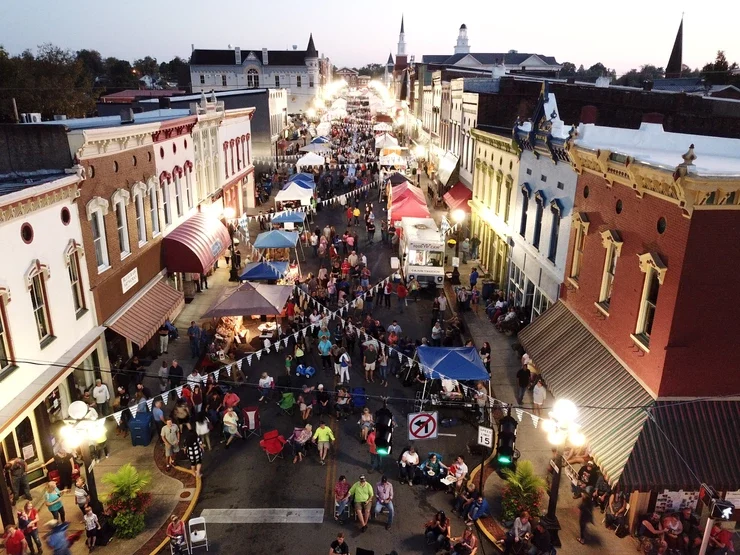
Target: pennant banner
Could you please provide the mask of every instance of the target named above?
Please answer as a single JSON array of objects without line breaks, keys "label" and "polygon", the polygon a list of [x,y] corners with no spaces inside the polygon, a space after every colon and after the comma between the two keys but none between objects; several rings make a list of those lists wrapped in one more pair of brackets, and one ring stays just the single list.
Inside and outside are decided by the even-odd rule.
[{"label": "pennant banner", "polygon": [[121,420],[121,416],[122,412],[121,411],[113,413],[113,416],[115,420],[117,425],[120,425]]},{"label": "pennant banner", "polygon": [[134,405],[129,408],[129,409],[132,415],[132,418],[135,418],[138,411],[138,405]]},{"label": "pennant banner", "polygon": [[175,388],[176,393],[179,399],[180,397],[181,399],[182,395],[183,386],[181,385]]},{"label": "pennant banner", "polygon": [[518,422],[522,422],[524,412],[522,409],[516,408],[515,411],[517,418],[520,421]]},{"label": "pennant banner", "polygon": [[538,416],[532,415],[531,414],[532,423],[535,429],[539,426],[538,425],[540,419]]}]

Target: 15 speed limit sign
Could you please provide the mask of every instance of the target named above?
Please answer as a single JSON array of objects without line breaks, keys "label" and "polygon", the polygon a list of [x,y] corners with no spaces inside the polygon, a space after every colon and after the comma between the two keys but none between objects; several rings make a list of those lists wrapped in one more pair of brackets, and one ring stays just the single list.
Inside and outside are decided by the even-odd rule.
[{"label": "15 speed limit sign", "polygon": [[485,447],[490,448],[492,447],[493,439],[493,429],[488,427],[482,426],[478,426],[478,444]]}]

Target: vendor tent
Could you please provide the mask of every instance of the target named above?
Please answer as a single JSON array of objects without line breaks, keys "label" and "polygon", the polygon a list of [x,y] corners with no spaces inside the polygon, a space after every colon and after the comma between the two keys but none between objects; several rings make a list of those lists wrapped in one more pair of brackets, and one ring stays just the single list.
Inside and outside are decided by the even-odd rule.
[{"label": "vendor tent", "polygon": [[259,249],[280,248],[294,248],[298,241],[299,234],[296,232],[289,232],[281,230],[272,230],[259,234],[256,238],[253,244],[254,247]]},{"label": "vendor tent", "polygon": [[301,152],[305,152],[322,153],[327,152],[331,150],[331,146],[327,143],[315,143],[313,142],[299,149]]},{"label": "vendor tent", "polygon": [[300,173],[302,174],[296,174],[290,178],[288,180],[283,186],[282,189],[287,189],[290,185],[294,183],[306,189],[314,189],[316,185],[313,178],[310,174]]},{"label": "vendor tent", "polygon": [[295,163],[298,168],[318,166],[323,166],[326,162],[324,157],[319,155],[315,153],[309,152],[303,156]]},{"label": "vendor tent", "polygon": [[392,147],[398,147],[399,144],[397,139],[388,133],[384,133],[375,137],[375,150]]},{"label": "vendor tent", "polygon": [[408,164],[408,160],[404,157],[397,154],[388,154],[380,157],[378,163],[380,166],[395,167],[406,167]]},{"label": "vendor tent", "polygon": [[271,221],[274,224],[295,223],[299,224],[303,224],[306,218],[306,213],[302,211],[296,211],[292,212],[284,212],[280,213],[272,218]]},{"label": "vendor tent", "polygon": [[425,203],[426,202],[424,193],[420,188],[415,186],[409,182],[405,182],[401,184],[393,187],[392,186],[389,198],[390,203],[395,203],[410,196],[413,196]]},{"label": "vendor tent", "polygon": [[270,262],[256,262],[248,263],[239,278],[242,281],[278,280],[284,277],[288,273],[289,263],[286,261],[274,261]]},{"label": "vendor tent", "polygon": [[311,144],[329,144],[331,141],[328,137],[324,136],[319,136],[317,137],[311,141]]},{"label": "vendor tent", "polygon": [[416,352],[418,361],[428,378],[437,379],[445,378],[464,381],[471,380],[489,380],[490,377],[475,347],[441,347],[419,346]]},{"label": "vendor tent", "polygon": [[293,291],[293,286],[287,285],[252,284],[247,282],[237,287],[227,289],[202,317],[207,318],[216,318],[232,316],[253,315],[280,315]]},{"label": "vendor tent", "polygon": [[296,182],[290,182],[285,188],[278,192],[275,198],[276,203],[279,202],[300,201],[301,205],[305,206],[309,206],[314,195],[313,190],[306,187]]},{"label": "vendor tent", "polygon": [[373,128],[374,131],[379,131],[384,132],[391,131],[393,127],[389,124],[385,122],[381,122],[374,125]]},{"label": "vendor tent", "polygon": [[426,203],[412,196],[409,196],[391,205],[389,218],[394,222],[400,221],[404,217],[411,217],[426,218],[431,217],[428,209]]},{"label": "vendor tent", "polygon": [[443,195],[443,200],[452,212],[459,209],[468,212],[472,211],[467,202],[472,199],[472,191],[462,183],[459,182]]}]

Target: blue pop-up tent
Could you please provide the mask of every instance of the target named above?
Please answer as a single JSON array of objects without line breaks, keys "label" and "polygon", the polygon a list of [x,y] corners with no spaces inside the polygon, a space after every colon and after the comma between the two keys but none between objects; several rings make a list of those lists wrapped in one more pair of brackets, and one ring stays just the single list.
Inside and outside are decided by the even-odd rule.
[{"label": "blue pop-up tent", "polygon": [[310,182],[303,178],[298,179],[286,181],[281,190],[285,190],[294,185],[306,189],[311,190],[315,189],[315,184],[312,179]]},{"label": "blue pop-up tent", "polygon": [[259,234],[256,238],[253,244],[255,248],[261,249],[278,248],[295,248],[298,241],[298,233],[279,230],[272,230]]},{"label": "blue pop-up tent", "polygon": [[294,212],[284,212],[279,214],[271,219],[272,223],[280,224],[289,223],[303,224],[306,218],[306,213],[302,211],[296,211]]},{"label": "blue pop-up tent", "polygon": [[417,348],[417,359],[423,370],[428,377],[434,379],[440,379],[445,378],[462,381],[473,380],[489,380],[490,377],[475,347],[439,347],[421,346]]},{"label": "blue pop-up tent", "polygon": [[265,280],[272,281],[276,281],[282,278],[288,271],[289,263],[286,261],[273,261],[271,262],[258,262],[248,263],[239,278],[241,281],[260,281]]},{"label": "blue pop-up tent", "polygon": [[325,144],[330,142],[330,139],[324,136],[319,136],[312,140],[311,143]]}]

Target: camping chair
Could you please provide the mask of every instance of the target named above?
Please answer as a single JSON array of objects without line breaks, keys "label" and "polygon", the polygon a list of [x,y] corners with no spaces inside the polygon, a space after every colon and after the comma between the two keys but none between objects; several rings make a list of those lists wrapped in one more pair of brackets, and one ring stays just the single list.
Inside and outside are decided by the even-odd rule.
[{"label": "camping chair", "polygon": [[281,398],[277,403],[280,408],[283,412],[289,416],[292,416],[295,410],[296,400],[293,392],[288,392],[286,393],[282,393]]},{"label": "camping chair", "polygon": [[255,406],[242,408],[242,417],[243,422],[242,427],[243,434],[245,438],[253,436],[261,437],[261,424],[260,420],[259,407]]},{"label": "camping chair", "polygon": [[[288,443],[292,451],[294,457],[297,452],[294,439],[303,431],[304,427],[300,426],[301,427],[294,427],[293,433],[291,435],[288,439]],[[310,438],[302,445],[306,451],[305,455],[307,455],[309,450],[312,445],[314,445]]]},{"label": "camping chair", "polygon": [[265,433],[263,437],[260,441],[260,446],[266,454],[269,462],[274,462],[278,457],[282,458],[282,452],[286,443],[287,443],[284,437],[276,430],[272,430]]},{"label": "camping chair", "polygon": [[364,387],[355,387],[350,392],[353,409],[359,409],[361,412],[363,408],[364,409],[367,404],[367,398],[366,391]]},{"label": "camping chair", "polygon": [[190,554],[195,549],[201,547],[205,547],[207,552],[209,550],[208,543],[205,518],[201,517],[194,518],[191,518],[188,522],[188,534],[190,546]]}]

